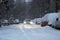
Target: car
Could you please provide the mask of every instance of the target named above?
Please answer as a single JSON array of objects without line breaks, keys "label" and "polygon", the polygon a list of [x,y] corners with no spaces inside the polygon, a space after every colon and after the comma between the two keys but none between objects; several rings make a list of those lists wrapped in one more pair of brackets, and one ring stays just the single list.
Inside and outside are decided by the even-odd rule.
[{"label": "car", "polygon": [[30,19],[25,19],[23,23],[26,24],[34,24],[34,22]]},{"label": "car", "polygon": [[5,25],[3,26],[8,25],[8,23],[9,23],[7,19],[2,19],[1,21],[1,25]]},{"label": "car", "polygon": [[20,23],[19,19],[15,19],[13,22],[17,24]]},{"label": "car", "polygon": [[55,22],[54,28],[59,29],[60,31],[60,20],[56,21]]}]

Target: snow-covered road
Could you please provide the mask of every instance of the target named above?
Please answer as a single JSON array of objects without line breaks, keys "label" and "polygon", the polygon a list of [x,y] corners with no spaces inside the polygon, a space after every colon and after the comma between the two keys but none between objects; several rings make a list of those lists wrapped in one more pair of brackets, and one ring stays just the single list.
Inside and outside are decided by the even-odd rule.
[{"label": "snow-covered road", "polygon": [[60,30],[57,30],[52,28],[48,26],[42,28],[40,25],[34,25],[22,24],[18,24],[14,25],[7,26],[0,28],[0,40],[60,40]]}]

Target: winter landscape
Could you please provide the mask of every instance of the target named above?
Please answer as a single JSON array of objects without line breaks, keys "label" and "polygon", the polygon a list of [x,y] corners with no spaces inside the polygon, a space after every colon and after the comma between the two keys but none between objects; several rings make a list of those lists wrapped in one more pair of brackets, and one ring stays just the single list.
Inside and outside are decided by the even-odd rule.
[{"label": "winter landscape", "polygon": [[[58,30],[49,26],[45,26],[43,27],[40,25],[36,24],[32,24],[20,23],[21,24],[16,24],[5,26],[2,25],[2,28],[0,28],[0,40],[60,40],[60,30]],[[38,23],[42,21],[40,20],[45,17],[45,19],[46,19],[45,15],[44,17],[35,19],[33,21]],[[53,18],[56,19],[56,17],[57,16],[53,16]],[[50,20],[50,23],[54,21]],[[55,12],[54,15],[57,15],[56,14]],[[51,15],[49,16],[52,16],[53,14]],[[48,18],[50,19],[52,17]],[[36,20],[37,20],[37,21],[36,22]]]},{"label": "winter landscape", "polygon": [[0,0],[0,40],[60,40],[60,1],[58,0]]}]

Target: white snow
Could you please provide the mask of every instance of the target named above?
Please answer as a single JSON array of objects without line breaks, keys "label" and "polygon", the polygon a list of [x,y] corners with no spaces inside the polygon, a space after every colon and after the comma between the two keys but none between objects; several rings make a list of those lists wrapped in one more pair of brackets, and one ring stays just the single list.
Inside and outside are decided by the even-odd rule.
[{"label": "white snow", "polygon": [[[2,27],[1,29],[0,27],[0,40],[60,40],[60,30],[57,30],[52,28],[48,26],[44,27],[42,27],[39,25],[34,25],[22,24],[14,24],[16,25],[3,26]],[[32,28],[27,28],[30,27]]]}]

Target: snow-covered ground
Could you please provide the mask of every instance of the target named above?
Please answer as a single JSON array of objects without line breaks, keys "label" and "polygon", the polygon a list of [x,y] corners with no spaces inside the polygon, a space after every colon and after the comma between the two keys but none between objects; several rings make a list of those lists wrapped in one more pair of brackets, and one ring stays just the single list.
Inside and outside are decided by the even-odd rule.
[{"label": "snow-covered ground", "polygon": [[16,25],[3,26],[2,27],[1,29],[0,27],[0,40],[60,40],[60,30],[57,30],[48,26],[42,27],[40,25],[32,24],[34,25],[24,24],[14,24]]}]

